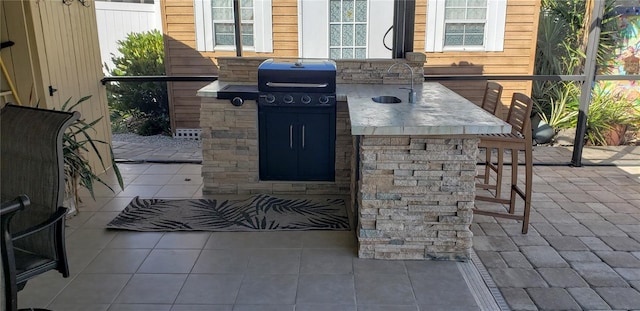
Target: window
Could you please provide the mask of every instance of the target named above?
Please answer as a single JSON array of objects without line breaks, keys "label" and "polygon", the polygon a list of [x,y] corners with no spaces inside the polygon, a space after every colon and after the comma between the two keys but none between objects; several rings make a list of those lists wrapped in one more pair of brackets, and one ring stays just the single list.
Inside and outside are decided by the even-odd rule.
[{"label": "window", "polygon": [[[235,45],[233,0],[194,0],[194,4],[196,27],[196,43],[198,51],[235,50]],[[271,0],[240,0],[241,34],[243,50],[254,50],[257,52],[272,52],[272,31]]]},{"label": "window", "polygon": [[[384,47],[383,38],[386,31],[393,24],[394,1],[342,0],[312,0],[308,1],[298,1],[299,41],[299,56],[306,58],[330,58],[334,59],[365,58],[391,58],[391,52]],[[389,35],[387,40],[392,39]]]},{"label": "window", "polygon": [[504,36],[506,13],[506,0],[428,0],[427,15],[426,46],[426,52],[459,51],[503,51]]},{"label": "window", "polygon": [[483,46],[485,25],[486,20],[487,0],[447,0],[445,3],[445,13],[444,44],[445,47],[454,46]]},{"label": "window", "polygon": [[329,54],[331,59],[351,59],[355,58],[360,59],[366,58],[367,38],[367,0],[330,0],[329,43]]},{"label": "window", "polygon": [[[216,47],[223,47],[233,48],[235,45],[233,0],[212,0],[212,15],[213,23],[214,43]],[[242,45],[248,47],[253,47],[253,0],[240,0],[240,9]]]}]

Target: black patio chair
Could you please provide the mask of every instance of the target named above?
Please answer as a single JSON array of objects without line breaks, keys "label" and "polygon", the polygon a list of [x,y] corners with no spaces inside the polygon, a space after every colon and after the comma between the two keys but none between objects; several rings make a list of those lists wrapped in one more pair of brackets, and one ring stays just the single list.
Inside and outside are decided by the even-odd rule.
[{"label": "black patio chair", "polygon": [[64,184],[63,135],[68,126],[80,117],[78,112],[72,113],[19,106],[9,104],[0,110],[0,202],[7,202],[2,204],[1,226],[2,238],[1,252],[3,277],[3,307],[8,311],[17,311],[17,292],[25,287],[27,281],[50,270],[57,270],[65,277],[69,277],[69,271],[64,242],[65,217],[67,209],[61,206],[64,199]]}]

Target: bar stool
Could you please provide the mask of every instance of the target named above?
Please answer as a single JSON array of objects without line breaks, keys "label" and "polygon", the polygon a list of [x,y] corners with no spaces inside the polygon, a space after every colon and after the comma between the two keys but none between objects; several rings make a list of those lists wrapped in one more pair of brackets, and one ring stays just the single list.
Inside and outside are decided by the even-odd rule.
[{"label": "bar stool", "polygon": [[[503,88],[499,83],[488,81],[485,90],[481,107],[486,111],[490,113],[499,117],[501,117],[497,115],[500,100]],[[483,184],[488,184],[489,182],[490,174],[489,170],[485,165],[485,170],[480,174],[476,175],[476,177],[484,180]],[[479,149],[485,149],[485,163],[489,163],[491,160],[491,154],[492,150],[480,147]],[[497,196],[499,197],[500,190],[498,189],[496,190],[498,191]]]},{"label": "bar stool", "polygon": [[[487,149],[487,160],[485,164],[485,177],[483,182],[476,183],[476,187],[487,190],[494,190],[494,196],[476,195],[475,200],[504,204],[509,204],[508,212],[498,212],[482,210],[475,207],[473,212],[478,214],[519,220],[523,221],[522,233],[526,235],[528,228],[532,189],[532,139],[530,117],[534,102],[527,96],[521,93],[514,93],[512,99],[506,121],[513,127],[510,134],[492,134],[480,135],[479,147]],[[510,195],[508,199],[501,198],[500,190],[503,171],[505,150],[511,150],[511,174]],[[518,151],[524,151],[525,159],[525,180],[524,191],[518,184]],[[515,208],[517,196],[524,200],[524,209],[522,215],[515,215]],[[493,149],[497,150],[497,163],[493,164],[491,153]],[[490,176],[492,172],[496,173],[495,184],[490,183]]]},{"label": "bar stool", "polygon": [[485,110],[494,115],[499,111],[498,108],[503,89],[503,86],[498,83],[489,81],[488,80],[485,90],[481,107]]}]

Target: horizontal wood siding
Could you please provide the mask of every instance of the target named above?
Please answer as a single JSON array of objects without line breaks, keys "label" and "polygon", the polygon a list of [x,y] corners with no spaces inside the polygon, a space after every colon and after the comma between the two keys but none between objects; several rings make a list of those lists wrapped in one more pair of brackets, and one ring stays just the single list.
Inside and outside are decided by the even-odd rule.
[{"label": "horizontal wood siding", "polygon": [[[535,0],[509,0],[507,4],[507,12],[505,32],[504,50],[500,52],[454,52],[426,53],[427,61],[425,67],[425,75],[464,75],[468,74],[481,75],[532,75],[534,71],[535,52],[540,4]],[[485,83],[481,81],[449,81],[441,83],[467,98],[479,104],[481,101]],[[532,81],[496,81],[504,86],[502,101],[503,105],[509,105],[513,92],[519,92],[530,95],[532,85]],[[414,51],[425,51],[424,45],[426,12],[416,8],[416,29],[414,45]],[[416,0],[417,7],[425,7],[427,0]],[[508,109],[502,109],[504,113]]]},{"label": "horizontal wood siding", "polygon": [[[427,53],[427,62],[425,66],[425,74],[471,74],[502,75],[506,74],[523,75],[533,74],[539,7],[539,0],[509,0],[507,6],[507,13],[504,52],[459,52]],[[163,28],[165,33],[165,55],[168,75],[205,75],[218,74],[217,57],[235,56],[235,51],[200,52],[196,50],[196,39],[193,0],[162,1]],[[244,52],[242,56],[275,57],[298,57],[298,23],[297,0],[272,0],[273,53]],[[199,100],[195,93],[204,83],[182,83],[178,92],[177,83],[169,83],[169,94],[172,129],[197,127],[198,121]],[[414,51],[424,51],[425,43],[427,0],[417,0]],[[478,81],[442,82],[472,101],[479,103],[485,83]],[[531,82],[523,81],[498,81],[505,86],[503,102],[508,103],[513,92],[522,92],[530,95]]]},{"label": "horizontal wood siding", "polygon": [[[161,6],[165,39],[165,59],[167,75],[185,76],[190,75],[217,75],[218,70],[216,57],[236,56],[235,51],[200,52],[196,50],[196,38],[193,0],[172,0],[170,1],[162,1]],[[272,0],[273,38],[273,53],[243,52],[243,56],[294,57],[298,55],[298,39],[297,0]],[[209,83],[203,82],[175,82],[169,84],[169,98],[171,126],[174,131],[178,128],[199,128],[199,120],[200,98],[195,95],[197,90]]]}]

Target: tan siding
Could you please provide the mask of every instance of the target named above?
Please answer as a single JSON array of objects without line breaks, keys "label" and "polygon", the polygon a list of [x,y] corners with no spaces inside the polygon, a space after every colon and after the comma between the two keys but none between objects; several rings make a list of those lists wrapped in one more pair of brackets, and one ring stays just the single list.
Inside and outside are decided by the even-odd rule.
[{"label": "tan siding", "polygon": [[[455,74],[514,75],[533,75],[538,22],[539,8],[539,1],[531,0],[507,1],[507,11],[504,46],[503,52],[458,52],[426,53],[427,61],[425,68],[425,74],[435,74],[450,75]],[[462,81],[442,83],[476,103],[481,99],[484,82]],[[528,81],[499,81],[504,87],[502,100],[503,104],[508,104],[513,93],[520,92],[530,95],[532,83]],[[416,39],[415,50],[418,51],[418,41],[422,44],[420,48],[424,51],[424,32],[418,33],[416,30]],[[418,0],[417,3],[424,3],[426,0]]]},{"label": "tan siding", "polygon": [[425,51],[425,43],[426,21],[426,13],[428,8],[427,5],[427,0],[416,0],[416,7],[414,29],[414,51]]},{"label": "tan siding", "polygon": [[[161,1],[165,42],[165,62],[167,70],[167,75],[217,75],[216,57],[235,56],[235,51],[209,52],[198,52],[196,49],[195,22],[193,4],[193,0]],[[253,56],[296,57],[298,53],[298,42],[297,0],[274,0],[272,4],[273,34],[273,53],[269,54],[265,53],[244,52],[242,56]],[[183,90],[174,89],[179,83],[169,83],[169,99],[172,129],[181,128],[199,128],[199,118],[200,98],[195,95],[196,91],[208,83],[195,82],[193,83],[181,83]],[[184,88],[185,84],[192,86]]]},{"label": "tan siding", "polygon": [[[536,33],[538,22],[539,0],[510,0],[507,4],[507,13],[504,52],[461,52],[427,53],[426,74],[475,74],[496,75],[513,74],[522,75],[533,74],[533,67]],[[218,52],[199,52],[195,50],[195,24],[192,0],[169,0],[161,3],[165,35],[167,75],[196,75],[217,73],[216,57],[235,56],[234,51]],[[272,0],[273,36],[273,53],[244,52],[242,56],[298,57],[298,25],[297,0]],[[194,93],[202,83],[192,83],[191,87],[185,88],[185,83],[179,83],[184,85],[179,91],[170,86],[169,94],[172,128],[199,127],[198,122],[199,100]],[[414,51],[424,51],[425,43],[427,0],[416,0]],[[484,83],[464,81],[443,83],[470,99],[476,101],[480,98]],[[530,94],[531,82],[523,81],[498,81],[505,86],[503,102],[508,102],[512,93],[516,91]],[[187,92],[194,92],[191,97]]]}]

